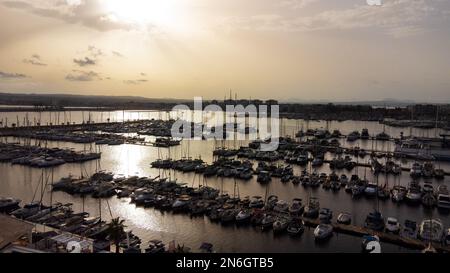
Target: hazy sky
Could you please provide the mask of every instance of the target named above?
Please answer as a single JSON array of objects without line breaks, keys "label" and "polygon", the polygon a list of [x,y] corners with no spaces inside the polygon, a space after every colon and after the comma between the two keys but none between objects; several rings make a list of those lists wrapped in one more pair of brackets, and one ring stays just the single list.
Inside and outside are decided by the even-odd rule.
[{"label": "hazy sky", "polygon": [[232,89],[241,98],[272,98],[286,100],[362,100],[392,98],[422,101],[450,101],[450,0],[382,0],[383,6],[370,6],[363,0],[125,0],[31,0],[9,1],[0,0],[0,92],[28,92],[115,95],[136,95],[148,97],[185,98],[200,96],[207,98],[222,98]]}]

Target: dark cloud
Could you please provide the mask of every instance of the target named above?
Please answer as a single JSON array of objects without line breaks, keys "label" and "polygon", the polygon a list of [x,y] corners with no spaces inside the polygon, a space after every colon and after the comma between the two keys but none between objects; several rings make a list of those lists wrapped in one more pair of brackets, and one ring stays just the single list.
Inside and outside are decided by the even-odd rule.
[{"label": "dark cloud", "polygon": [[148,80],[143,79],[140,79],[136,80],[125,80],[124,82],[125,84],[134,85],[139,85],[139,84],[148,82]]},{"label": "dark cloud", "polygon": [[88,57],[83,58],[85,59],[81,58],[83,59],[73,59],[73,62],[78,65],[82,67],[89,66],[97,65],[96,64],[97,61]]},{"label": "dark cloud", "polygon": [[41,59],[40,55],[36,54],[34,54],[29,58],[27,58],[23,60],[24,63],[33,65],[38,66],[47,66],[47,64],[42,62]]},{"label": "dark cloud", "polygon": [[89,45],[87,51],[79,52],[79,53],[88,55],[86,57],[72,59],[74,63],[81,67],[89,66],[93,66],[98,64],[100,57],[105,56],[104,52],[100,49],[92,45]]},{"label": "dark cloud", "polygon": [[69,81],[76,81],[85,82],[98,80],[102,80],[101,76],[97,73],[93,71],[89,71],[73,70],[72,73],[68,74],[65,79]]},{"label": "dark cloud", "polygon": [[0,79],[23,79],[28,77],[27,75],[18,73],[12,73],[0,71]]}]

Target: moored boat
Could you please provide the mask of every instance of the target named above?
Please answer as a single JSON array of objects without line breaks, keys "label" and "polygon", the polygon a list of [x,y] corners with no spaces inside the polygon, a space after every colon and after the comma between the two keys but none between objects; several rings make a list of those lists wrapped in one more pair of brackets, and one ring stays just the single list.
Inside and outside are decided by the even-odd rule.
[{"label": "moored boat", "polygon": [[240,224],[249,222],[253,215],[252,211],[248,209],[243,209],[245,210],[240,210],[238,214],[236,215],[235,219],[236,223]]},{"label": "moored boat", "polygon": [[409,186],[406,196],[407,202],[415,204],[421,202],[422,197],[422,193],[421,188],[418,182],[416,181],[412,181]]},{"label": "moored boat", "polygon": [[370,213],[369,213],[365,221],[365,227],[376,231],[382,231],[385,227],[385,222],[383,217],[381,213],[377,211],[375,211]]},{"label": "moored boat", "polygon": [[289,207],[289,205],[286,201],[282,200],[279,200],[275,205],[273,209],[273,211],[278,212],[284,212],[288,211]]},{"label": "moored boat", "polygon": [[321,208],[319,212],[319,220],[321,223],[325,223],[327,224],[331,223],[332,217],[333,219],[333,214],[331,210],[327,208]]},{"label": "moored boat", "polygon": [[303,214],[304,210],[304,205],[302,203],[302,199],[298,198],[294,198],[290,207],[289,208],[289,213],[292,215],[299,215]]},{"label": "moored boat", "polygon": [[304,210],[303,216],[307,218],[315,219],[316,218],[319,216],[320,204],[318,199],[314,197],[310,197],[309,201],[307,205]]},{"label": "moored boat", "polygon": [[289,224],[287,228],[287,232],[291,235],[293,236],[297,236],[303,233],[305,229],[305,226],[303,221],[298,219],[293,219]]},{"label": "moored boat", "polygon": [[253,196],[251,200],[250,199],[249,208],[263,208],[264,206],[264,200],[262,200],[262,197],[258,196]]},{"label": "moored boat", "polygon": [[419,238],[425,241],[441,243],[444,235],[444,226],[441,220],[439,219],[427,219],[429,220],[425,220],[420,224],[419,231]]},{"label": "moored boat", "polygon": [[400,225],[400,224],[397,219],[392,217],[388,217],[386,221],[386,232],[390,232],[396,234],[398,234],[399,233],[401,228]]},{"label": "moored boat", "polygon": [[314,233],[315,240],[325,240],[329,238],[333,235],[333,226],[329,224],[320,224],[315,228]]},{"label": "moored boat", "polygon": [[13,198],[0,198],[0,213],[9,213],[13,211],[18,209],[21,202],[21,200]]},{"label": "moored boat", "polygon": [[418,227],[416,222],[414,221],[409,220],[405,220],[404,224],[403,229],[401,232],[401,236],[405,238],[417,239],[418,233]]},{"label": "moored boat", "polygon": [[274,215],[266,213],[263,218],[261,222],[261,227],[263,230],[267,229],[272,228],[275,221],[276,221],[276,217]]},{"label": "moored boat", "polygon": [[273,232],[276,233],[280,233],[286,231],[288,226],[291,221],[290,217],[280,216],[279,217],[278,216],[273,224]]},{"label": "moored boat", "polygon": [[397,185],[396,186],[395,185],[391,191],[391,198],[393,202],[401,202],[405,199],[407,191],[406,187],[401,186]]},{"label": "moored boat", "polygon": [[346,225],[350,225],[352,221],[352,215],[349,213],[344,213],[346,212],[339,214],[337,218],[337,223]]}]

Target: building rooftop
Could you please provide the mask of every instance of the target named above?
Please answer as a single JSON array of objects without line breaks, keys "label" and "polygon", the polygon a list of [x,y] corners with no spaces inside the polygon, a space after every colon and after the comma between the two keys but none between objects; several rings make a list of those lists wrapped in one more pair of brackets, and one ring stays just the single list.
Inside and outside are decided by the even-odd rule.
[{"label": "building rooftop", "polygon": [[24,236],[31,236],[31,233],[34,227],[34,225],[17,219],[9,216],[4,215],[0,215],[0,250],[13,243],[19,239]]}]

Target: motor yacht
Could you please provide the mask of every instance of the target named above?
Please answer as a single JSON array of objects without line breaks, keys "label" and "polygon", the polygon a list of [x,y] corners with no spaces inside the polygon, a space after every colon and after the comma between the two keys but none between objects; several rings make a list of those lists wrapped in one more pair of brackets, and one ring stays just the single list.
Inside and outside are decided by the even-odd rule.
[{"label": "motor yacht", "polygon": [[273,224],[273,232],[276,233],[280,233],[286,231],[287,227],[288,227],[291,220],[289,217],[279,216],[279,218],[278,216]]},{"label": "motor yacht", "polygon": [[422,167],[418,162],[414,162],[412,166],[410,172],[411,177],[416,178],[420,177],[422,174]]},{"label": "motor yacht", "polygon": [[264,200],[262,200],[262,197],[258,196],[253,196],[249,204],[249,208],[263,208],[264,206]]},{"label": "motor yacht", "polygon": [[364,194],[368,197],[372,197],[376,196],[378,192],[378,188],[377,184],[372,183],[368,183],[370,184],[367,184],[366,189],[365,187]]},{"label": "motor yacht", "polygon": [[248,209],[242,209],[244,210],[240,210],[238,214],[236,215],[235,220],[238,224],[250,222],[250,220],[253,215],[252,211]]},{"label": "motor yacht", "polygon": [[311,196],[307,205],[304,210],[303,216],[307,218],[315,219],[316,218],[319,216],[320,204],[317,198]]},{"label": "motor yacht", "polygon": [[261,223],[261,226],[263,230],[267,229],[272,228],[275,221],[276,221],[276,217],[274,215],[270,214],[264,214],[264,218],[263,216]]},{"label": "motor yacht", "polygon": [[346,212],[339,214],[337,218],[337,223],[346,225],[350,225],[352,221],[352,215],[349,213],[344,213]]},{"label": "motor yacht", "polygon": [[299,215],[303,214],[304,210],[304,205],[302,203],[302,199],[298,198],[294,198],[291,205],[289,208],[289,213],[292,215]]},{"label": "motor yacht", "polygon": [[393,202],[401,202],[405,199],[407,191],[406,187],[401,186],[397,185],[398,186],[394,186],[391,191],[391,198]]},{"label": "motor yacht", "polygon": [[396,234],[398,234],[400,231],[400,225],[397,219],[392,217],[388,217],[386,221],[386,231],[389,232]]},{"label": "motor yacht", "polygon": [[290,235],[295,236],[302,234],[304,232],[305,228],[304,222],[302,220],[294,219],[289,224],[287,228],[287,231]]},{"label": "motor yacht", "polygon": [[417,203],[421,202],[422,197],[422,193],[421,188],[418,182],[416,181],[412,181],[409,186],[406,196],[407,201],[411,203]]},{"label": "motor yacht", "polygon": [[284,212],[288,211],[289,207],[289,205],[286,201],[282,200],[279,200],[275,205],[273,209],[276,212]]},{"label": "motor yacht", "polygon": [[417,239],[418,233],[418,227],[416,222],[414,221],[409,220],[405,220],[404,224],[403,229],[401,232],[401,236],[405,238]]},{"label": "motor yacht", "polygon": [[315,228],[314,232],[314,236],[316,240],[325,240],[329,238],[333,235],[333,226],[329,224],[320,224]]},{"label": "motor yacht", "polygon": [[276,205],[278,201],[279,201],[277,196],[276,195],[272,195],[268,197],[266,204],[266,209],[272,210]]},{"label": "motor yacht", "polygon": [[333,215],[331,210],[327,208],[321,208],[319,212],[319,219],[321,223],[327,223],[327,224],[331,223],[331,222]]},{"label": "motor yacht", "polygon": [[365,221],[365,227],[376,231],[382,231],[385,227],[385,222],[383,217],[381,213],[377,211],[375,211],[370,213],[369,213]]}]

